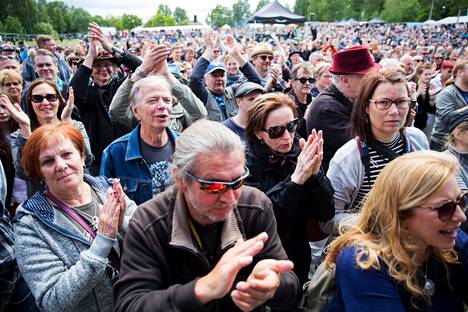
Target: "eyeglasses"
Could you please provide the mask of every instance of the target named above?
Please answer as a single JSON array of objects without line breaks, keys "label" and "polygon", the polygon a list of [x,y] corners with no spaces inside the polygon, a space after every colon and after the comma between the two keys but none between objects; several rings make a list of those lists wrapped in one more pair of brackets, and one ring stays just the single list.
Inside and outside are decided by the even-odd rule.
[{"label": "eyeglasses", "polygon": [[369,103],[370,102],[374,103],[377,109],[382,110],[387,110],[394,104],[396,105],[397,109],[403,109],[409,107],[410,102],[410,98],[401,98],[394,101],[393,101],[389,99],[379,99],[377,100],[369,99]]},{"label": "eyeglasses", "polygon": [[443,59],[443,57],[436,57],[433,59]]},{"label": "eyeglasses", "polygon": [[35,103],[42,103],[45,98],[48,102],[53,102],[57,100],[58,98],[56,94],[48,94],[44,96],[40,95],[32,95],[31,97],[31,101]]},{"label": "eyeglasses", "polygon": [[423,60],[421,59],[416,59],[413,61],[418,62],[423,62]]},{"label": "eyeglasses", "polygon": [[209,194],[220,194],[224,193],[230,189],[235,190],[240,188],[244,183],[245,178],[249,177],[249,172],[248,168],[244,165],[245,173],[237,179],[230,181],[212,181],[200,179],[196,177],[185,171],[184,174],[200,184],[200,190],[201,190]]},{"label": "eyeglasses", "polygon": [[16,59],[16,56],[12,55],[2,55],[1,54],[0,59],[4,60],[9,59]]},{"label": "eyeglasses", "polygon": [[311,84],[315,83],[315,78],[306,78],[302,77],[304,78],[298,78],[294,80],[300,81],[301,84],[305,84],[306,82],[310,82],[308,83]]},{"label": "eyeglasses", "polygon": [[219,50],[213,50],[213,53],[219,53],[221,51]]},{"label": "eyeglasses", "polygon": [[280,138],[287,129],[289,133],[291,133],[295,132],[298,126],[298,120],[297,118],[283,125],[270,127],[269,129],[262,129],[262,131],[264,131],[268,133],[270,139],[275,139]]},{"label": "eyeglasses", "polygon": [[272,61],[274,57],[271,55],[259,55],[258,58],[259,58],[263,61],[266,61],[268,59],[270,61]]},{"label": "eyeglasses", "polygon": [[468,192],[463,194],[462,194],[459,199],[455,202],[450,201],[438,207],[416,207],[418,208],[429,209],[432,211],[437,211],[438,215],[438,218],[442,221],[446,222],[451,220],[456,210],[457,206],[460,206],[463,212],[466,212],[468,203]]},{"label": "eyeglasses", "polygon": [[72,61],[72,65],[78,65],[79,63],[79,61]]}]

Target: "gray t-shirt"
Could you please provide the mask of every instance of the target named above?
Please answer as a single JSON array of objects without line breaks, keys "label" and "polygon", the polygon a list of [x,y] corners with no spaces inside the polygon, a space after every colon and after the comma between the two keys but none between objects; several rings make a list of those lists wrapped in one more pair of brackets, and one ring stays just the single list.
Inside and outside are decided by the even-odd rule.
[{"label": "gray t-shirt", "polygon": [[150,171],[152,178],[152,182],[153,196],[165,190],[166,186],[171,185],[171,170],[173,150],[173,146],[171,141],[167,140],[166,144],[161,147],[156,147],[148,144],[142,140],[140,140],[140,147],[141,153]]}]

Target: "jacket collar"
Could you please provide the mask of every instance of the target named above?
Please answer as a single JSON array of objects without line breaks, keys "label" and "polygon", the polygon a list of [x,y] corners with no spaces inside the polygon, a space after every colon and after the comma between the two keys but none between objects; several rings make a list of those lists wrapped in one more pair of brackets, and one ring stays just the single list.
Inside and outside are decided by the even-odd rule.
[{"label": "jacket collar", "polygon": [[[92,243],[92,236],[86,237],[76,228],[75,224],[71,221],[62,213],[58,213],[56,208],[50,204],[44,192],[37,192],[21,205],[25,210],[19,210],[19,214],[15,215],[14,222],[16,222],[24,215],[29,213],[34,215],[47,225],[59,232],[67,236],[81,241],[88,244]],[[97,191],[98,196],[100,196],[101,201],[105,201],[105,192],[111,184],[109,179],[102,177],[93,177],[89,175],[84,175],[84,181]]]},{"label": "jacket collar", "polygon": [[[140,131],[141,127],[139,123],[130,133],[128,139],[125,158],[126,161],[137,159],[143,159],[143,156],[141,155],[140,144]],[[177,137],[177,135],[171,128],[167,127],[166,130],[168,134],[168,137],[171,142],[172,145],[175,146],[175,142]]]},{"label": "jacket collar", "polygon": [[[194,244],[188,222],[187,215],[188,211],[183,193],[180,192],[174,187],[173,191],[176,192],[172,217],[172,225],[169,245],[176,247],[183,247],[189,249],[195,253],[199,253],[198,249]],[[239,226],[237,214],[236,215],[237,208],[234,208],[226,217],[223,223],[221,234],[221,242],[220,249],[223,250],[235,244],[239,240],[244,238]]]}]

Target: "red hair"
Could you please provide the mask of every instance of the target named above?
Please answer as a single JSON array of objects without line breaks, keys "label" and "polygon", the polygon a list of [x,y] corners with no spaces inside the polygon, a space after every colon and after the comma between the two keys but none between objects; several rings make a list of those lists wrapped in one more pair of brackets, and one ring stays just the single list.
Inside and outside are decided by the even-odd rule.
[{"label": "red hair", "polygon": [[42,126],[33,131],[23,149],[22,160],[24,171],[31,179],[38,179],[42,180],[43,178],[40,168],[39,156],[41,151],[46,147],[49,142],[53,142],[60,143],[66,140],[70,140],[78,151],[82,158],[84,158],[84,140],[80,131],[70,123],[62,123],[58,124],[50,124]]}]

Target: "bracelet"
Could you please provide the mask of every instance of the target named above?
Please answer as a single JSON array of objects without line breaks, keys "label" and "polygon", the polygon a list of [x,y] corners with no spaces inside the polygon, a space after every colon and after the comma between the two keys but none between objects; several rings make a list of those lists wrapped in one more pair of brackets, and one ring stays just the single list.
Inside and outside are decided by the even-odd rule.
[{"label": "bracelet", "polygon": [[141,79],[142,79],[148,76],[147,75],[147,74],[139,67],[137,67],[134,72],[135,75]]}]

